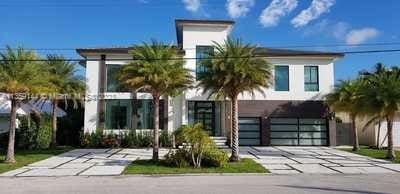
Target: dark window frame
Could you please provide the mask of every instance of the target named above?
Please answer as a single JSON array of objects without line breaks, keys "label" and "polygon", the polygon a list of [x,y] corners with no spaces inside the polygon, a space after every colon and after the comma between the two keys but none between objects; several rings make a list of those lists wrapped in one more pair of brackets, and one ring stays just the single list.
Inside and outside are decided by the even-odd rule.
[{"label": "dark window frame", "polygon": [[[199,55],[198,51],[201,49],[212,49],[212,52],[214,52],[214,47],[210,45],[196,45],[196,49],[195,53],[196,57],[196,64],[195,71],[196,81],[201,80],[203,77],[205,72],[207,71],[205,67],[203,67],[200,71],[200,67],[198,66],[202,65],[201,59],[198,58],[203,58],[203,56],[199,57],[198,55]],[[203,55],[204,55],[204,53],[200,54]]]},{"label": "dark window frame", "polygon": [[[315,65],[307,65],[309,66],[304,66],[304,90],[308,92],[318,92],[320,88],[319,85],[319,66]],[[309,70],[307,73],[309,73],[309,76],[311,80],[311,76],[312,68],[315,68],[316,70],[316,82],[311,81],[307,80],[305,80],[306,75],[306,68],[310,69]],[[315,85],[315,84],[317,85],[316,90],[311,90],[306,87],[308,85]]]},{"label": "dark window frame", "polygon": [[[290,69],[288,65],[277,65],[275,66],[274,67],[274,75],[275,73],[274,77],[275,85],[274,87],[275,91],[290,91]],[[286,88],[284,89],[278,89],[277,86],[277,78],[278,78],[276,74],[277,72],[277,68],[276,70],[277,66],[279,68],[286,68],[287,70],[287,90]]]},{"label": "dark window frame", "polygon": [[[204,125],[206,119],[207,120],[211,120],[211,129],[206,128],[206,126],[203,126],[205,130],[210,132],[210,135],[214,135],[216,132],[216,124],[215,119],[216,121],[216,116],[215,109],[216,105],[214,101],[187,101],[187,105],[190,102],[194,103],[193,106],[193,124],[200,123]],[[211,118],[203,118],[203,122],[199,122],[199,118],[198,111],[199,108],[205,108],[207,107],[202,107],[197,104],[201,104],[202,103],[210,103],[211,105],[210,109],[211,108],[212,109],[211,114]],[[189,114],[189,110],[188,113]],[[187,116],[189,117],[189,115]]]},{"label": "dark window frame", "polygon": [[123,65],[110,63],[111,64],[106,64],[105,83],[105,91],[111,93],[127,93],[132,92],[127,88],[117,79],[115,81],[116,88],[115,91],[110,91],[109,84],[110,77],[109,76],[109,68],[110,66],[119,67],[119,71],[121,70]]}]

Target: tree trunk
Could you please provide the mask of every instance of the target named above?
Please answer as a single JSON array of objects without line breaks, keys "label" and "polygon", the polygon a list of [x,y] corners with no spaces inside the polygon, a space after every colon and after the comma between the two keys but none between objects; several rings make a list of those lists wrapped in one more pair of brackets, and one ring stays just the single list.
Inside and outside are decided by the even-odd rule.
[{"label": "tree trunk", "polygon": [[154,121],[154,133],[153,150],[153,155],[152,159],[156,162],[159,158],[159,106],[160,96],[158,95],[153,95],[153,99],[154,111],[153,115]]},{"label": "tree trunk", "polygon": [[358,133],[356,123],[356,117],[355,115],[351,115],[352,128],[353,132],[354,143],[353,144],[353,149],[351,150],[355,151],[358,151],[359,149],[359,144]]},{"label": "tree trunk", "polygon": [[232,135],[232,153],[230,159],[230,161],[236,162],[240,160],[239,153],[239,141],[238,122],[238,104],[237,95],[233,97],[232,97],[231,101],[232,111],[232,127],[231,131]]},{"label": "tree trunk", "polygon": [[381,125],[381,121],[379,118],[378,125],[378,129],[377,140],[376,145],[377,149],[381,149],[380,143],[380,139]]},{"label": "tree trunk", "polygon": [[15,138],[16,124],[16,115],[17,105],[17,101],[13,96],[11,100],[11,105],[9,131],[9,139],[7,153],[5,162],[8,163],[15,163],[16,161],[14,155]]},{"label": "tree trunk", "polygon": [[388,147],[387,158],[391,160],[394,160],[396,156],[393,148],[393,120],[394,116],[391,115],[387,117],[387,126],[388,142]]},{"label": "tree trunk", "polygon": [[52,102],[52,134],[51,147],[56,147],[57,145],[57,112],[58,100],[56,99],[55,98]]}]

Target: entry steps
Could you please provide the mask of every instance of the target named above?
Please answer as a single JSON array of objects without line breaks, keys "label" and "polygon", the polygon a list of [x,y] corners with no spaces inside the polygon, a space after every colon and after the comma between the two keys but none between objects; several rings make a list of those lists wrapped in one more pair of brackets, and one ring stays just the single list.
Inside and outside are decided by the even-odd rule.
[{"label": "entry steps", "polygon": [[210,138],[212,139],[218,148],[225,149],[229,148],[228,144],[227,146],[227,141],[228,141],[227,137],[221,137],[211,136]]}]

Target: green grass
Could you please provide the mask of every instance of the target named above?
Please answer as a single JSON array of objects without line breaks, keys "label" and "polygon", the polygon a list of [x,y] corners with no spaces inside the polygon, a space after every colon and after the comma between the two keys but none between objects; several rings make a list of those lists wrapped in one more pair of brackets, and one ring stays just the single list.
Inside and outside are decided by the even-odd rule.
[{"label": "green grass", "polygon": [[[387,152],[387,150],[385,149],[378,149],[366,147],[361,147],[359,151],[352,151],[352,149],[350,148],[344,148],[340,150],[342,150],[354,153],[365,156],[367,156],[378,159],[383,159],[387,160],[386,156]],[[392,162],[399,163],[400,163],[400,151],[396,151],[396,159]]]},{"label": "green grass", "polygon": [[135,161],[131,164],[125,169],[124,174],[187,174],[210,173],[268,173],[268,170],[263,167],[259,164],[254,161],[255,160],[245,158],[238,162],[233,162],[235,163],[230,162],[226,167],[210,167],[198,168],[188,167],[184,168],[172,167],[168,166],[162,161],[156,162],[149,160],[139,160]]},{"label": "green grass", "polygon": [[56,148],[43,150],[17,150],[15,153],[15,158],[17,162],[14,164],[10,164],[4,163],[5,155],[6,154],[4,150],[0,150],[0,173],[2,173],[22,167],[35,162],[49,158],[49,157],[63,153],[72,149],[73,148],[67,147],[60,147]]}]

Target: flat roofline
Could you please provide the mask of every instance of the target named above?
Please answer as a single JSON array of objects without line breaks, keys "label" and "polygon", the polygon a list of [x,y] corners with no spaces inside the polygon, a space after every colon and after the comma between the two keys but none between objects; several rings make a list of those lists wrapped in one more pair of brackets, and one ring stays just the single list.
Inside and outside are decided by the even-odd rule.
[{"label": "flat roofline", "polygon": [[178,45],[181,45],[183,41],[182,38],[183,38],[182,35],[183,25],[217,25],[228,26],[232,27],[235,23],[235,21],[231,20],[205,20],[187,19],[176,19],[175,22],[176,31],[177,41]]}]

